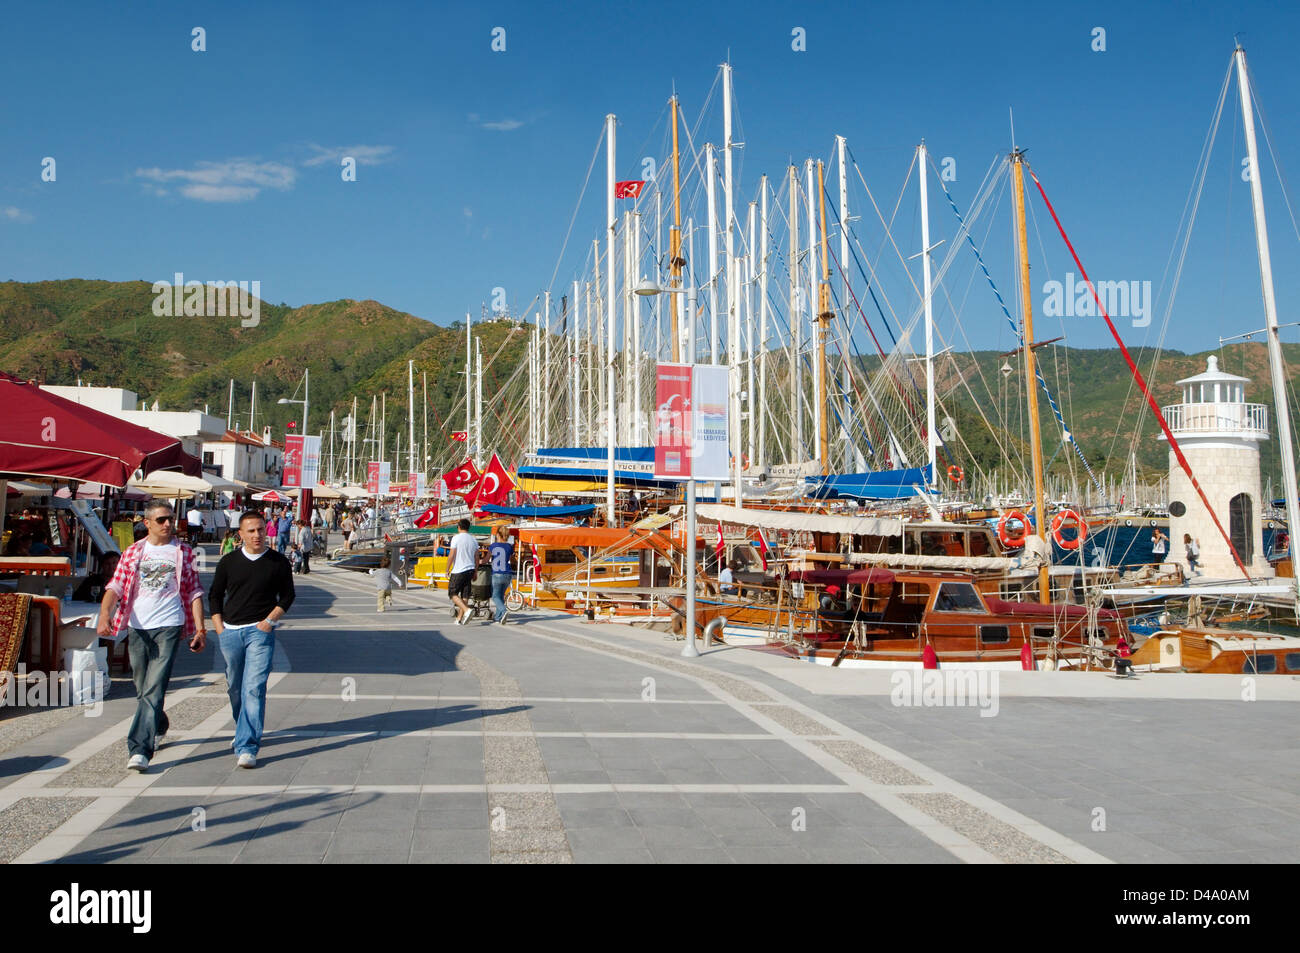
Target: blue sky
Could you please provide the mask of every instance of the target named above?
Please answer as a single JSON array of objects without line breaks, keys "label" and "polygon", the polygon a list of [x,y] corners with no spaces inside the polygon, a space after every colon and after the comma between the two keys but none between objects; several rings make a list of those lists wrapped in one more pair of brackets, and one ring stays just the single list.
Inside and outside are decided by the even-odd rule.
[{"label": "blue sky", "polygon": [[[1300,64],[1293,53],[1300,13],[1261,3],[1040,5],[759,3],[670,4],[168,3],[21,5],[6,13],[5,147],[0,158],[0,278],[28,281],[73,277],[160,280],[182,270],[189,279],[259,280],[265,300],[295,304],[369,297],[442,324],[462,319],[503,286],[513,307],[524,308],[549,282],[607,111],[619,114],[620,177],[639,178],[639,159],[662,145],[665,102],[676,85],[687,119],[695,120],[723,59],[731,57],[744,147],[738,196],[748,201],[763,171],[779,177],[791,159],[830,155],[834,135],[843,133],[876,197],[896,199],[917,141],[958,162],[953,194],[965,206],[991,160],[1009,150],[1008,106],[1015,108],[1016,131],[1094,278],[1160,282],[1237,31],[1242,34],[1283,169],[1300,167]],[[1248,187],[1239,176],[1243,142],[1233,87],[1166,344],[1189,351],[1217,346],[1218,336],[1263,326]],[[1300,294],[1300,251],[1270,163],[1264,164],[1281,321],[1295,320]],[[556,295],[568,288],[604,218],[602,153],[555,284]],[[1003,347],[1008,331],[990,296],[976,286],[962,315],[968,342]],[[1035,285],[1074,269],[1039,206],[1044,259],[1035,248]],[[1039,337],[1065,332],[1076,346],[1110,345],[1099,319],[1045,319]],[[1012,291],[1005,202],[985,253],[1005,293]],[[919,246],[912,190],[895,238]],[[932,191],[935,237],[952,235],[952,217]],[[722,138],[720,100],[715,99],[699,141]],[[949,279],[954,298],[963,295],[973,264],[966,257]],[[1148,330],[1122,328],[1130,344],[1156,343],[1160,314]],[[358,182],[340,181],[342,154],[358,157]],[[57,181],[39,179],[44,156],[57,159]],[[807,29],[807,52],[790,49],[794,27]],[[194,26],[206,29],[206,53],[190,50]],[[491,51],[492,29],[506,28],[506,52]],[[1106,29],[1106,52],[1091,50],[1093,27]]]}]

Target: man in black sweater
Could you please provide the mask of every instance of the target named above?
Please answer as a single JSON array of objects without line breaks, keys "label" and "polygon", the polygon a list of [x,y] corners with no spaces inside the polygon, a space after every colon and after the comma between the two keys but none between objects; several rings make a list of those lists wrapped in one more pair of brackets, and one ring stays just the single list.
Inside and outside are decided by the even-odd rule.
[{"label": "man in black sweater", "polygon": [[295,600],[295,594],[290,563],[285,556],[267,547],[266,522],[259,512],[246,512],[239,519],[239,535],[243,545],[220,559],[209,594],[210,611],[226,665],[228,693],[236,726],[233,748],[238,756],[238,767],[255,768],[265,719],[265,699],[275,643],[274,628]]}]

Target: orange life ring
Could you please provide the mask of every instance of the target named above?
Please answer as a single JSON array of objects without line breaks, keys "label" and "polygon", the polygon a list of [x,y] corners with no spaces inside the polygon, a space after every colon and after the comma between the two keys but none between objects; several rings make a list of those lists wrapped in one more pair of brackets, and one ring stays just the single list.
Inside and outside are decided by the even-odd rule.
[{"label": "orange life ring", "polygon": [[[1013,510],[1003,514],[997,524],[997,532],[998,538],[1004,548],[1013,549],[1023,547],[1028,533],[1029,521],[1024,513],[1018,510]],[[1012,535],[1007,528],[1009,523],[1014,520],[1018,520],[1021,525],[1020,535],[1016,536]]]},{"label": "orange life ring", "polygon": [[[1071,509],[1064,509],[1056,514],[1051,525],[1051,530],[1054,541],[1065,550],[1077,550],[1088,535],[1088,526],[1084,519],[1078,513]],[[1067,520],[1073,520],[1077,526],[1077,534],[1074,539],[1068,540],[1063,537],[1061,531]]]},{"label": "orange life ring", "polygon": [[947,470],[948,477],[954,482],[961,482],[964,477],[964,472],[961,466],[953,464],[949,466]]}]

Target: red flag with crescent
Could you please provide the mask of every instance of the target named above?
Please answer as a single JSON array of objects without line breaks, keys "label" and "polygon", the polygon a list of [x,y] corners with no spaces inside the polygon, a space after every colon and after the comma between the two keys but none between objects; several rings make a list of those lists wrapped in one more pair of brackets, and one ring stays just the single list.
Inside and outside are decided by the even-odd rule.
[{"label": "red flag with crescent", "polygon": [[721,565],[725,555],[725,543],[721,524],[719,520],[717,527],[717,538],[715,546],[715,551],[717,559]]},{"label": "red flag with crescent", "polygon": [[438,525],[440,508],[439,504],[434,504],[426,509],[421,515],[414,520],[414,526],[421,528]]},{"label": "red flag with crescent", "polygon": [[453,431],[450,435],[450,440],[461,442],[467,442],[468,431]]},{"label": "red flag with crescent", "polygon": [[615,186],[615,199],[638,198],[641,191],[645,183],[641,180],[618,181]]},{"label": "red flag with crescent", "polygon": [[472,460],[467,458],[464,462],[444,474],[443,478],[450,492],[465,496],[474,489],[481,477]]},{"label": "red flag with crescent", "polygon": [[485,505],[500,505],[506,502],[515,485],[508,472],[494,452],[479,481],[476,495],[472,504],[475,510]]},{"label": "red flag with crescent", "polygon": [[767,572],[768,566],[768,559],[769,547],[761,528],[758,531],[759,552],[763,570]]}]

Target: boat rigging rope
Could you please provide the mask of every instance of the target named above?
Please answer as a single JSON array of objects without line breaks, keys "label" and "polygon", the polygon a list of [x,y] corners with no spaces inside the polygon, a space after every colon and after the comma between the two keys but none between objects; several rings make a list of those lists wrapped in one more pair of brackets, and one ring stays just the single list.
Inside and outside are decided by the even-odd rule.
[{"label": "boat rigging rope", "polygon": [[1237,550],[1193,472],[1182,450],[1149,389],[1147,384],[1104,306],[1079,257],[1035,172],[1026,163],[1025,167],[1035,184],[1050,214],[1086,285],[1092,293],[1095,302],[1113,338],[1119,347],[1130,371],[1146,399],[1181,467],[1188,477],[1219,532],[1226,543],[1237,566],[1249,583],[1253,581]]},{"label": "boat rigging rope", "polygon": [[[989,285],[1021,348],[1025,347],[1025,340],[1018,323],[1013,319],[1005,302],[990,273],[965,221],[950,192],[946,187],[941,176],[937,176],[941,188],[954,214],[957,218],[965,238],[976,258],[977,262]],[[1099,481],[1074,437],[1073,432],[1066,424],[1062,413],[1042,373],[1039,363],[1035,361],[1035,378],[1045,395],[1061,429],[1081,461],[1093,484],[1104,495]],[[1006,160],[1008,169],[1010,160]]]}]

